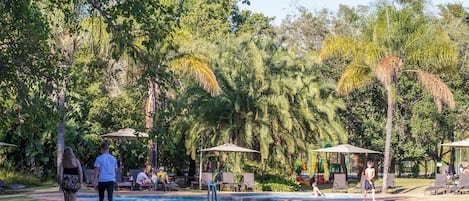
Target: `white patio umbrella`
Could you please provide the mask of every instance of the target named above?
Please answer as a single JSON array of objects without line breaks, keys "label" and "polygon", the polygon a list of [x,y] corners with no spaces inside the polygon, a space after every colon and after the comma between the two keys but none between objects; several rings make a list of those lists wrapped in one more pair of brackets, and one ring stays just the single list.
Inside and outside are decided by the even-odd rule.
[{"label": "white patio umbrella", "polygon": [[314,150],[312,151],[319,152],[323,152],[340,153],[378,153],[376,154],[382,153],[377,151],[376,151],[359,147],[348,144],[342,144],[332,147],[325,148]]},{"label": "white patio umbrella", "polygon": [[125,129],[121,129],[115,132],[113,132],[106,134],[101,135],[101,137],[105,137],[124,138],[130,138],[141,137],[145,138],[149,136],[147,133],[139,132],[134,129],[130,128],[123,128]]},{"label": "white patio umbrella", "polygon": [[201,185],[202,165],[202,152],[236,152],[255,153],[260,153],[259,151],[251,149],[238,146],[234,144],[228,143],[209,148],[199,150],[200,154],[199,171],[199,189],[201,189]]},{"label": "white patio umbrella", "polygon": [[[469,138],[459,141],[453,142],[441,144],[439,145],[442,147],[444,146],[452,148],[469,148]],[[459,152],[459,162],[457,163],[461,164],[461,149]],[[455,170],[452,171],[455,173]],[[452,165],[451,167],[453,168]]]},{"label": "white patio umbrella", "polygon": [[380,154],[381,152],[376,151],[359,147],[348,144],[342,144],[332,147],[325,148],[314,150],[312,151],[319,152],[340,153],[348,154],[355,153],[365,153],[367,156],[369,153],[376,154]]},{"label": "white patio umbrella", "polygon": [[448,143],[440,144],[440,146],[445,146],[449,147],[460,148],[469,147],[469,138],[464,140],[453,142]]},{"label": "white patio umbrella", "polygon": [[0,146],[8,146],[17,147],[17,145],[7,143],[3,142],[0,142]]},{"label": "white patio umbrella", "polygon": [[[118,139],[118,142],[117,143],[119,147],[119,151],[121,152],[121,141],[135,138],[139,137],[140,138],[147,138],[149,135],[147,133],[139,132],[134,129],[130,128],[125,128],[117,131],[101,135],[101,137],[106,138],[113,138]],[[119,162],[121,169],[122,167],[122,153],[120,153]]]}]

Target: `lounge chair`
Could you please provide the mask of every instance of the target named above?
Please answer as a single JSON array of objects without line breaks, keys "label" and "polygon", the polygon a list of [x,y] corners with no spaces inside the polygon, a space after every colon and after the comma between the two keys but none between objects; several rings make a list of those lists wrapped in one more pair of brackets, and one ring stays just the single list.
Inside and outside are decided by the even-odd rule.
[{"label": "lounge chair", "polygon": [[225,186],[229,186],[231,191],[237,191],[239,186],[239,184],[235,182],[234,178],[234,174],[230,172],[223,172],[222,175],[222,184],[221,189],[223,190]]},{"label": "lounge chair", "polygon": [[[202,176],[200,178],[201,183],[201,187],[207,187],[209,182],[212,181],[213,181],[213,174],[210,172],[202,172]],[[196,181],[191,181],[191,185],[194,189],[197,185],[197,189],[199,185],[199,180],[194,180]]]},{"label": "lounge chair", "polygon": [[86,187],[94,187],[94,169],[86,169],[85,168],[84,173],[85,182],[84,182]]},{"label": "lounge chair", "polygon": [[140,190],[145,189],[152,189],[154,185],[153,183],[145,184],[140,184],[136,183],[137,176],[140,171],[141,173],[141,169],[131,169],[130,172],[131,177],[133,178],[132,181],[132,185],[134,190],[136,189]]},{"label": "lounge chair", "polygon": [[133,190],[133,185],[132,181],[129,180],[129,178],[124,178],[122,175],[122,171],[123,170],[119,169],[116,175],[116,183],[115,183],[117,188],[115,189],[117,190],[121,190],[123,188],[127,187],[131,190]]},{"label": "lounge chair", "polygon": [[469,174],[461,174],[459,178],[459,182],[456,186],[452,186],[452,187],[446,189],[445,193],[449,193],[454,192],[455,194],[458,193],[465,193],[469,191]]},{"label": "lounge chair", "polygon": [[253,192],[256,187],[257,187],[255,183],[254,177],[254,173],[244,173],[243,176],[243,183],[244,191],[247,191],[249,189],[253,190]]},{"label": "lounge chair", "polygon": [[345,190],[346,194],[348,191],[348,182],[346,180],[346,175],[344,174],[336,174],[334,175],[333,188],[333,192],[340,190]]},{"label": "lounge chair", "polygon": [[[446,174],[442,173],[436,174],[435,181],[431,182],[429,187],[427,187],[424,191],[424,195],[425,193],[426,192],[430,192],[433,194],[445,193],[445,192],[447,185],[447,179]],[[433,182],[433,186],[432,184]]]}]

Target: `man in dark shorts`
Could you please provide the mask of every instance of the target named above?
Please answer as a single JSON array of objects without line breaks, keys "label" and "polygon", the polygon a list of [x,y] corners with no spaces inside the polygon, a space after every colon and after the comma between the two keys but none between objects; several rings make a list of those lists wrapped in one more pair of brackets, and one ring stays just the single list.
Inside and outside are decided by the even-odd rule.
[{"label": "man in dark shorts", "polygon": [[368,189],[369,191],[370,189],[372,193],[372,197],[373,201],[377,201],[375,199],[375,187],[373,181],[373,180],[375,177],[375,170],[373,167],[373,163],[372,161],[368,161],[367,164],[367,169],[365,169],[365,175],[362,175],[365,177],[363,187],[364,185],[364,196],[363,200],[365,201],[366,199]]}]

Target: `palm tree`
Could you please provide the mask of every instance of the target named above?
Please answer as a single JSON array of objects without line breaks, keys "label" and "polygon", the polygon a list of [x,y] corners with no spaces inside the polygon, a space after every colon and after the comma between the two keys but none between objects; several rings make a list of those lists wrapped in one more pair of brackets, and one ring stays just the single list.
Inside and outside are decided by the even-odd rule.
[{"label": "palm tree", "polygon": [[[453,71],[456,65],[457,53],[453,43],[437,21],[424,16],[419,6],[423,6],[420,2],[413,5],[402,3],[400,10],[393,5],[379,5],[373,19],[364,22],[358,36],[346,36],[332,35],[327,37],[319,56],[326,62],[330,59],[341,59],[346,69],[341,76],[337,88],[337,93],[344,95],[355,89],[371,82],[376,78],[385,87],[387,98],[387,112],[383,178],[386,182],[390,163],[393,109],[397,92],[396,84],[400,73],[415,73],[423,86],[433,96],[440,112],[444,103],[454,110],[455,105],[451,91],[433,72],[446,71]],[[382,192],[386,192],[387,186],[383,185]]]},{"label": "palm tree", "polygon": [[219,67],[214,69],[223,89],[223,93],[216,97],[203,96],[199,93],[188,93],[188,114],[177,122],[174,127],[177,133],[185,135],[187,151],[194,157],[201,139],[205,144],[216,145],[222,143],[230,142],[260,150],[263,163],[262,167],[273,171],[292,166],[293,162],[301,153],[305,153],[309,146],[322,140],[337,142],[343,141],[345,133],[336,113],[340,108],[344,108],[343,103],[339,100],[321,93],[330,91],[335,86],[329,83],[320,83],[311,71],[314,67],[310,65],[304,65],[310,58],[297,57],[270,38],[253,40],[248,34],[220,42],[218,48],[223,50],[219,56],[213,62]]}]

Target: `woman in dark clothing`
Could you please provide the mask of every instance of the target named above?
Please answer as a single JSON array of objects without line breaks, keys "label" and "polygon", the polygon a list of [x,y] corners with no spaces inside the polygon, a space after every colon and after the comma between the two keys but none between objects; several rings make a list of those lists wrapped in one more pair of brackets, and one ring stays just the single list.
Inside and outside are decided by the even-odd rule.
[{"label": "woman in dark clothing", "polygon": [[59,166],[59,185],[60,189],[64,192],[64,201],[76,201],[76,193],[81,187],[83,179],[83,175],[81,165],[79,160],[75,156],[71,148],[66,146],[63,153],[63,158],[61,163]]}]

